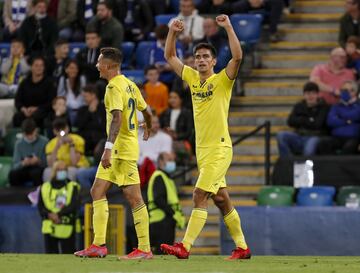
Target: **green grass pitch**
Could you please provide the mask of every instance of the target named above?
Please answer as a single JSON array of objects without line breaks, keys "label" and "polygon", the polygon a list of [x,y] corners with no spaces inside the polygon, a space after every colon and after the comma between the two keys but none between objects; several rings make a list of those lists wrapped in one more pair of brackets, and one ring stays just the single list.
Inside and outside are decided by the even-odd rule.
[{"label": "green grass pitch", "polygon": [[150,272],[163,273],[283,273],[292,273],[296,272],[307,273],[360,273],[360,257],[321,257],[307,256],[303,257],[291,256],[255,256],[250,260],[225,261],[223,256],[191,256],[189,260],[179,260],[170,256],[156,256],[153,260],[139,261],[118,261],[115,256],[110,256],[100,259],[77,258],[71,255],[17,254],[0,254],[0,272],[3,273],[108,273],[145,273]]}]

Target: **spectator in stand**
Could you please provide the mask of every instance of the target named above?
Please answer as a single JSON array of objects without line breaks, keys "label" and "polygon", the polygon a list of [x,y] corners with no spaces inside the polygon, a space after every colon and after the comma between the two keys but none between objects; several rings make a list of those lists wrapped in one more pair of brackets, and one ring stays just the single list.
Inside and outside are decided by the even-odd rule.
[{"label": "spectator in stand", "polygon": [[350,68],[355,70],[357,78],[359,77],[360,67],[360,37],[352,36],[350,36],[347,40],[345,47],[345,49],[347,56],[347,68]]},{"label": "spectator in stand", "polygon": [[85,105],[84,98],[81,93],[82,88],[86,85],[86,81],[85,77],[80,74],[79,68],[78,64],[76,60],[69,60],[65,65],[65,75],[60,78],[57,91],[57,96],[62,96],[66,97],[68,113],[72,127],[75,123],[75,121],[77,116],[77,112],[81,107]]},{"label": "spectator in stand", "polygon": [[24,0],[5,0],[3,10],[3,21],[5,25],[4,30],[3,36],[3,40],[7,42],[13,39],[18,37],[19,30],[21,25],[27,16],[31,16],[33,11],[32,8],[32,1]]},{"label": "spectator in stand", "polygon": [[68,62],[69,58],[69,43],[68,41],[63,39],[59,39],[55,44],[55,52],[54,56],[50,57],[48,63],[48,74],[54,78],[57,86],[61,77],[65,75],[65,64]]},{"label": "spectator in stand", "polygon": [[320,91],[320,95],[325,101],[327,103],[332,105],[338,102],[340,93],[340,88],[343,82],[349,80],[354,80],[355,76],[354,71],[346,68],[347,57],[346,53],[344,49],[339,47],[332,50],[330,56],[330,61],[326,64],[320,64],[315,66],[312,71],[310,75],[310,81],[317,83],[319,87]]},{"label": "spectator in stand", "polygon": [[20,28],[20,38],[24,41],[26,50],[26,55],[33,55],[41,54],[46,57],[53,55],[54,51],[54,46],[56,41],[58,37],[58,29],[56,21],[52,18],[47,15],[47,0],[33,0],[34,11],[34,15],[27,17],[22,24]]},{"label": "spectator in stand", "polygon": [[195,41],[195,44],[202,43],[208,43],[214,46],[218,54],[224,46],[228,45],[227,39],[222,35],[216,22],[215,19],[211,18],[205,18],[203,23],[203,27],[204,33],[205,35],[203,39]]},{"label": "spectator in stand", "polygon": [[[192,103],[191,92],[189,87],[187,83],[181,79],[182,78],[176,75],[172,85],[171,90],[175,90],[179,92],[181,96],[182,102],[182,106],[188,109],[192,112],[193,108],[192,107]],[[194,57],[192,53],[189,53],[185,54],[183,62],[184,62],[184,65],[188,66],[194,69],[195,69]]]},{"label": "spectator in stand", "polygon": [[[175,77],[173,70],[167,62],[164,57],[164,51],[166,38],[168,33],[169,29],[167,25],[160,25],[155,28],[155,33],[157,41],[154,47],[150,52],[150,64],[155,66],[158,70],[160,74],[160,80],[169,86],[171,85]],[[183,51],[181,46],[178,43],[176,47],[177,55],[182,61],[183,57]]]},{"label": "spectator in stand", "polygon": [[[193,0],[180,0],[180,7],[179,5],[180,12],[177,17],[177,19],[183,20],[184,24],[184,30],[179,36],[179,40],[182,42],[186,49],[191,49],[193,41],[202,39],[204,37],[203,26],[203,22],[204,18],[199,15],[195,7]],[[167,26],[171,25],[174,19],[172,19]]]},{"label": "spectator in stand", "polygon": [[124,37],[124,30],[122,25],[117,19],[113,17],[112,12],[112,8],[109,2],[104,1],[97,4],[97,13],[95,17],[88,22],[86,29],[96,30],[99,34],[101,38],[101,47],[109,47],[120,48]]},{"label": "spectator in stand", "polygon": [[121,0],[120,3],[121,6],[126,13],[125,16],[120,17],[120,22],[124,25],[125,31],[125,37],[127,41],[133,41],[137,42],[138,41],[145,40],[149,34],[153,29],[154,21],[152,11],[148,0]]},{"label": "spectator in stand", "polygon": [[23,137],[16,142],[14,150],[13,159],[13,167],[9,174],[9,182],[11,186],[23,186],[27,183],[31,181],[33,186],[39,186],[42,182],[42,173],[46,165],[45,147],[48,140],[44,137],[38,134],[38,132],[35,121],[31,119],[25,119],[22,124],[22,129]]},{"label": "spectator in stand", "polygon": [[342,85],[340,93],[340,102],[332,106],[327,118],[327,124],[331,130],[331,137],[328,137],[321,140],[318,148],[319,154],[333,154],[337,153],[346,154],[353,154],[357,153],[358,149],[360,133],[360,103],[358,99],[358,84],[354,81],[345,81]]},{"label": "spectator in stand", "polygon": [[339,33],[338,39],[339,43],[342,47],[345,47],[345,44],[349,36],[360,36],[360,26],[359,22],[360,18],[360,0],[345,0],[345,7],[346,11],[344,15],[342,16],[340,20]]},{"label": "spectator in stand", "polygon": [[45,61],[43,57],[38,56],[33,59],[31,63],[31,72],[20,84],[15,97],[15,106],[17,110],[13,118],[13,123],[14,127],[19,127],[26,118],[33,118],[35,121],[38,127],[43,128],[43,121],[50,111],[52,101],[56,95],[56,90],[52,79],[45,74]]},{"label": "spectator in stand", "polygon": [[235,2],[231,5],[231,9],[232,13],[247,13],[251,12],[253,13],[257,11],[265,10],[269,15],[264,18],[269,22],[270,42],[276,42],[280,40],[280,36],[278,30],[278,25],[280,21],[282,14],[284,6],[284,0],[241,0]]},{"label": "spectator in stand", "polygon": [[155,65],[151,65],[145,69],[145,74],[147,81],[144,86],[144,88],[146,95],[146,101],[149,106],[155,111],[158,116],[165,110],[168,108],[168,95],[169,91],[167,86],[163,83],[159,81],[159,73]]},{"label": "spectator in stand", "polygon": [[180,205],[175,182],[170,177],[172,173],[176,170],[176,165],[173,154],[164,152],[159,155],[158,162],[158,170],[154,172],[150,179],[147,191],[148,207],[149,211],[150,235],[152,250],[154,254],[162,254],[160,247],[161,243],[174,244],[176,227],[183,229],[185,226],[186,220]]},{"label": "spectator in stand", "polygon": [[63,119],[56,119],[53,123],[53,128],[55,137],[49,141],[45,148],[45,152],[47,157],[47,163],[48,167],[44,170],[43,177],[43,181],[49,181],[51,177],[51,173],[53,166],[56,161],[62,161],[65,163],[67,170],[67,178],[71,180],[76,180],[76,175],[77,169],[83,167],[88,167],[89,164],[85,156],[85,143],[84,139],[80,136],[76,134],[68,133],[70,132],[68,123]]},{"label": "spectator in stand", "polygon": [[94,151],[95,147],[100,140],[106,137],[106,115],[104,103],[100,102],[97,96],[97,90],[95,85],[86,85],[82,90],[82,95],[85,101],[86,105],[80,108],[78,112],[77,117],[75,124],[78,130],[78,134],[86,140],[86,144],[85,149],[86,154],[90,154]]},{"label": "spectator in stand", "polygon": [[65,120],[70,124],[70,122],[67,111],[66,102],[66,97],[58,96],[53,99],[52,104],[52,109],[50,113],[47,116],[44,121],[44,125],[45,133],[47,138],[51,139],[55,136],[53,132],[53,128],[52,125],[54,120],[60,118],[61,118]]},{"label": "spectator in stand", "polygon": [[98,0],[78,0],[77,2],[76,15],[76,19],[75,28],[77,33],[80,40],[84,40],[84,35],[86,27],[86,26],[91,19],[96,15],[96,11],[98,2]]},{"label": "spectator in stand", "polygon": [[326,121],[329,108],[319,96],[319,88],[317,84],[312,82],[308,82],[304,86],[303,90],[304,94],[304,99],[295,105],[289,117],[287,122],[289,126],[296,130],[293,132],[279,132],[277,135],[278,148],[281,157],[286,157],[294,155],[298,155],[311,156],[316,154],[318,144],[321,136],[325,135],[327,132]]},{"label": "spectator in stand", "polygon": [[169,108],[162,113],[160,117],[160,125],[163,130],[171,136],[174,144],[174,149],[177,155],[178,153],[185,154],[191,153],[191,146],[194,146],[194,124],[191,111],[187,109],[182,107],[182,101],[179,92],[175,91],[171,91],[169,95]]},{"label": "spectator in stand", "polygon": [[15,39],[11,41],[10,57],[3,60],[1,64],[1,70],[2,78],[0,84],[0,98],[5,97],[14,97],[17,91],[18,87],[20,83],[30,70],[30,68],[24,56],[25,51],[23,42],[19,40]]},{"label": "spectator in stand", "polygon": [[148,141],[145,141],[140,138],[139,137],[140,155],[138,162],[138,164],[141,166],[146,158],[150,159],[155,165],[160,154],[160,153],[164,152],[171,153],[172,151],[172,140],[170,136],[162,131],[160,128],[159,118],[153,114],[151,133]]},{"label": "spectator in stand", "polygon": [[148,0],[149,4],[150,5],[153,16],[164,14],[168,13],[169,5],[169,1],[167,0]]},{"label": "spectator in stand", "polygon": [[40,190],[38,208],[40,215],[42,218],[42,228],[41,230],[44,236],[45,248],[46,253],[57,254],[72,254],[75,250],[76,221],[80,203],[79,190],[80,192],[80,185],[74,181],[68,181],[66,167],[64,162],[59,161],[54,164],[52,171],[51,177],[43,183]]},{"label": "spectator in stand", "polygon": [[83,75],[85,76],[88,83],[96,83],[99,79],[99,72],[96,66],[97,60],[100,54],[100,45],[101,39],[98,33],[94,30],[89,29],[85,36],[86,46],[77,53],[76,58],[81,70]]},{"label": "spectator in stand", "polygon": [[49,0],[48,9],[47,11],[49,16],[55,19],[57,23],[59,30],[59,37],[68,40],[72,40],[74,32],[72,28],[74,25],[76,18],[76,9],[77,3],[73,0]]}]

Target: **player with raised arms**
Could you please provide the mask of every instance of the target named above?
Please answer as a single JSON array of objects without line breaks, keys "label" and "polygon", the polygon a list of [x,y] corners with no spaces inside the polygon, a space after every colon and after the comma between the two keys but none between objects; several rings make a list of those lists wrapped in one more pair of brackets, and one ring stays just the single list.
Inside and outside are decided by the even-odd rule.
[{"label": "player with raised arms", "polygon": [[216,64],[216,50],[211,44],[201,43],[195,46],[193,52],[195,60],[195,70],[183,64],[176,54],[176,36],[184,30],[184,23],[180,20],[174,20],[170,27],[165,46],[165,58],[174,70],[190,87],[193,105],[196,139],[196,155],[199,172],[199,176],[193,192],[194,207],[190,217],[185,235],[182,242],[172,245],[162,244],[161,249],[166,253],[175,256],[180,259],[188,259],[191,247],[206,223],[208,199],[212,198],[224,217],[224,221],[236,246],[231,255],[228,259],[247,259],[252,256],[246,242],[241,227],[240,217],[231,203],[226,187],[225,176],[232,160],[232,144],[228,129],[228,114],[232,90],[243,56],[240,44],[228,17],[220,14],[216,19],[217,24],[225,29],[227,34],[232,57],[225,68],[217,74],[213,72]]}]

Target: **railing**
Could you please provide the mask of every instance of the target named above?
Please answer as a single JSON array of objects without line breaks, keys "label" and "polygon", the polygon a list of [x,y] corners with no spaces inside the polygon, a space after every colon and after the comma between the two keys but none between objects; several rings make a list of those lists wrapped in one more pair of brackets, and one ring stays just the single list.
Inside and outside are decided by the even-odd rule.
[{"label": "railing", "polygon": [[[265,121],[264,123],[248,133],[240,137],[233,142],[233,147],[240,144],[240,143],[256,134],[263,129],[265,130],[264,138],[265,140],[264,144],[265,154],[264,164],[265,174],[265,185],[271,185],[270,173],[271,161],[270,155],[271,149],[271,144],[270,140],[271,136],[271,122],[269,121]],[[185,166],[185,169],[179,173],[175,174],[173,177],[174,179],[178,178],[182,176],[186,179],[186,174],[191,171],[195,169],[198,165],[194,164],[189,166]]]}]

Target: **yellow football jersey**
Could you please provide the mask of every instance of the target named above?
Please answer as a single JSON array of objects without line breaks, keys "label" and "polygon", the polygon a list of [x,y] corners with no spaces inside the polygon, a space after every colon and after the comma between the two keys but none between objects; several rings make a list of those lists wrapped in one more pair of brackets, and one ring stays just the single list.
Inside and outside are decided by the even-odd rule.
[{"label": "yellow football jersey", "polygon": [[224,69],[220,72],[209,77],[205,82],[201,83],[199,73],[188,66],[184,66],[182,73],[182,79],[187,82],[190,88],[193,106],[196,140],[196,147],[210,147],[223,146],[232,147],[232,144],[228,129],[228,115],[229,107],[234,80],[229,79]]},{"label": "yellow football jersey", "polygon": [[118,75],[110,80],[107,86],[104,100],[106,111],[107,128],[107,133],[109,136],[110,125],[112,120],[112,116],[111,112],[114,110],[118,110],[122,111],[122,118],[121,127],[112,150],[112,158],[120,158],[126,160],[138,160],[139,155],[138,132],[138,122],[136,113],[136,109],[142,111],[146,109],[147,105],[142,96],[136,84],[131,81],[123,75]]}]

